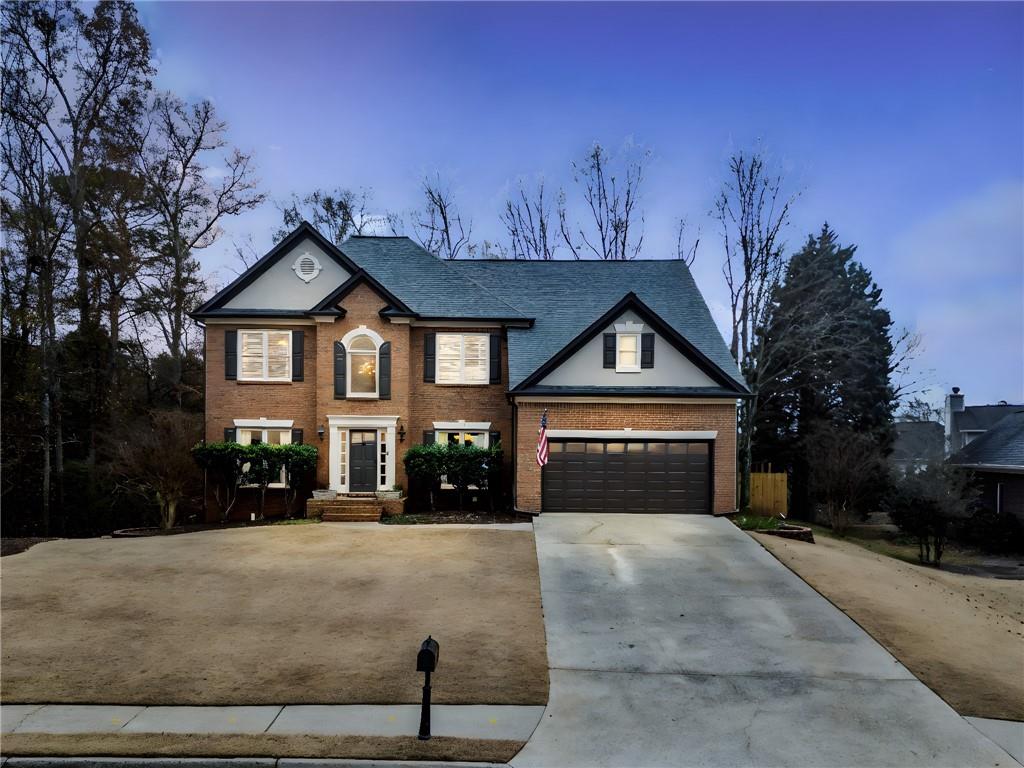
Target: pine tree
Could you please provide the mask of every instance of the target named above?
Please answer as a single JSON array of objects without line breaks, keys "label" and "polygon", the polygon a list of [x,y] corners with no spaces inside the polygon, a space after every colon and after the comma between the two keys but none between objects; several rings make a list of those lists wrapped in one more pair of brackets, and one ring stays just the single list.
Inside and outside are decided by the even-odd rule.
[{"label": "pine tree", "polygon": [[[791,473],[791,509],[800,516],[810,513],[809,474],[808,435],[824,426],[849,429],[869,437],[882,457],[890,451],[892,442],[891,424],[895,398],[890,380],[890,361],[893,352],[891,316],[882,305],[882,292],[867,269],[855,259],[856,246],[841,246],[834,231],[826,223],[817,237],[810,236],[803,248],[790,259],[783,282],[776,288],[769,317],[759,336],[759,343],[770,352],[759,394],[760,399],[754,439],[756,460],[788,468]],[[884,487],[884,477],[879,477],[878,492]]]}]

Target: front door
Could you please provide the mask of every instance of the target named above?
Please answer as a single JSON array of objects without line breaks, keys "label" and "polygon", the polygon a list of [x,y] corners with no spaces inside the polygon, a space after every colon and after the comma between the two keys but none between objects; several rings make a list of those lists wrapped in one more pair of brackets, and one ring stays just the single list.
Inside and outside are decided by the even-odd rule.
[{"label": "front door", "polygon": [[377,431],[358,431],[352,430],[350,434],[350,444],[349,471],[350,475],[349,490],[353,492],[371,492],[377,490]]}]

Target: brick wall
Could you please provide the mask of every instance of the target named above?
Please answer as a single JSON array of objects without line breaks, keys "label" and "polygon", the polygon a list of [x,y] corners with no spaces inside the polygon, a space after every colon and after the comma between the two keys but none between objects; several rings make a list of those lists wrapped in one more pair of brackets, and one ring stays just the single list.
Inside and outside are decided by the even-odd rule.
[{"label": "brick wall", "polygon": [[[268,326],[257,321],[228,326],[213,323],[206,327],[205,350],[206,411],[205,426],[206,440],[211,441],[223,441],[224,429],[233,426],[235,419],[294,419],[294,428],[304,429],[304,442],[316,445],[316,406],[314,394],[317,380],[317,351],[316,328],[308,325],[284,326]],[[224,331],[240,328],[268,328],[304,331],[304,378],[303,382],[256,383],[225,379],[224,354]]]},{"label": "brick wall", "polygon": [[[380,317],[379,313],[388,303],[364,283],[358,286],[341,301],[347,315],[330,323],[318,323],[317,354],[322,364],[319,368],[316,385],[316,413],[326,430],[328,415],[385,415],[398,416],[402,425],[409,431],[409,372],[410,326],[401,324],[393,324]],[[373,330],[391,344],[391,400],[350,398],[334,399],[333,349],[335,341],[340,340],[350,331],[361,326]],[[317,480],[319,485],[326,486],[328,482],[328,438],[325,436],[318,465]],[[407,485],[402,458],[410,442],[408,435],[404,444],[396,442],[396,482]]]},{"label": "brick wall", "polygon": [[714,513],[735,511],[736,457],[736,410],[733,402],[704,404],[670,403],[524,403],[519,405],[517,418],[516,479],[516,506],[523,511],[541,512],[541,470],[535,459],[537,432],[542,411],[548,408],[548,429],[621,429],[629,427],[638,430],[715,430],[719,433],[714,444],[713,460],[714,474]]}]

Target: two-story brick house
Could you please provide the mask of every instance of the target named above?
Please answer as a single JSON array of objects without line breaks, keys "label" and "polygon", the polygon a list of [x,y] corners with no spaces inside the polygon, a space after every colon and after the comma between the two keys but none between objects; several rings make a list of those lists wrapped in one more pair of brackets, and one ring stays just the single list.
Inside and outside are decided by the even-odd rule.
[{"label": "two-story brick house", "polygon": [[[338,248],[305,223],[194,314],[206,329],[206,439],[275,442],[305,441],[320,447],[317,484],[343,494],[383,490],[405,481],[402,458],[406,449],[422,440],[503,445],[515,508],[526,512],[594,510],[724,513],[735,509],[735,402],[749,394],[688,270],[680,260],[619,262],[440,260],[405,237],[352,237]],[[534,457],[542,411],[547,410],[550,462],[541,470]]]}]

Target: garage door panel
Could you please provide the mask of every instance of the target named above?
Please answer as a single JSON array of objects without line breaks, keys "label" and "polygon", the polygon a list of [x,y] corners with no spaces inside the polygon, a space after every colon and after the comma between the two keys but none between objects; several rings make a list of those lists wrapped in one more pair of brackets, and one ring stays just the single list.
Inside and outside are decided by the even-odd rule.
[{"label": "garage door panel", "polygon": [[679,441],[623,441],[575,440],[571,441],[552,441],[552,459],[543,471],[543,510],[564,512],[705,513],[709,512],[710,484],[710,444]]}]

